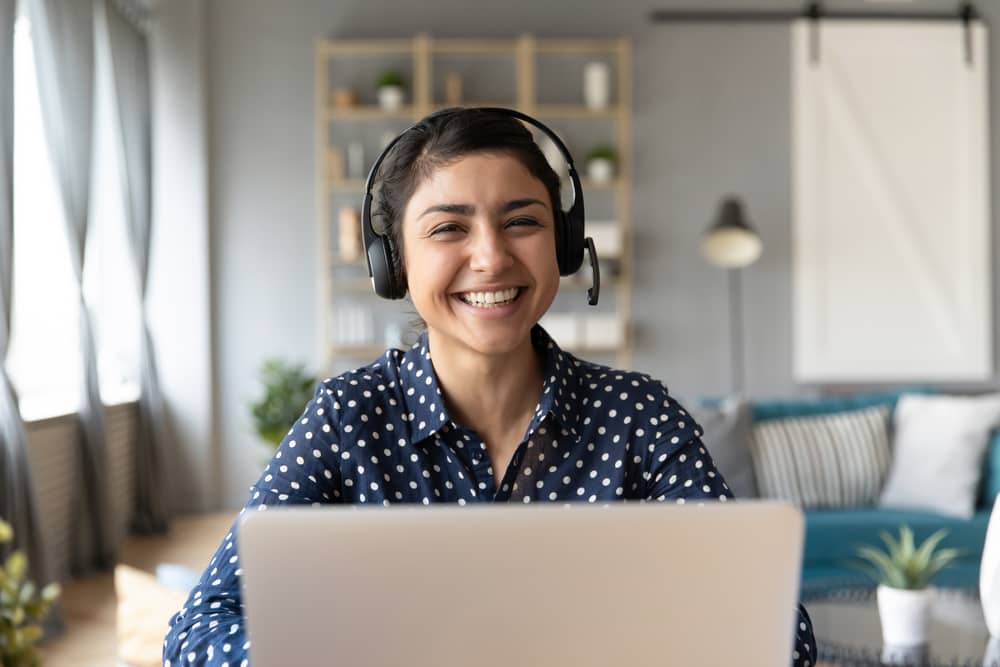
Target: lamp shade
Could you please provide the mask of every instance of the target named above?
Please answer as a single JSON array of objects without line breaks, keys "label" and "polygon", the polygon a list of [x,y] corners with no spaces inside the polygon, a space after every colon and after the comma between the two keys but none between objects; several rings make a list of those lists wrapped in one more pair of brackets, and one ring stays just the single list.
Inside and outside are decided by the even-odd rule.
[{"label": "lamp shade", "polygon": [[727,198],[721,204],[718,218],[706,233],[701,246],[701,252],[708,262],[721,268],[731,269],[744,268],[754,263],[760,256],[763,248],[761,239],[745,218],[740,200],[735,198]]}]

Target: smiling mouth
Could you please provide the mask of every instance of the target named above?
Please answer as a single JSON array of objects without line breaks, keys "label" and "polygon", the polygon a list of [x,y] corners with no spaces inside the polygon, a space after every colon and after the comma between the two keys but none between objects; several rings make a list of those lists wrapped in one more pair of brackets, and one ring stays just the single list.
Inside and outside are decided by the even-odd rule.
[{"label": "smiling mouth", "polygon": [[455,295],[458,299],[471,306],[486,309],[500,307],[514,302],[525,291],[520,287],[516,287],[503,290],[482,292],[467,292]]}]

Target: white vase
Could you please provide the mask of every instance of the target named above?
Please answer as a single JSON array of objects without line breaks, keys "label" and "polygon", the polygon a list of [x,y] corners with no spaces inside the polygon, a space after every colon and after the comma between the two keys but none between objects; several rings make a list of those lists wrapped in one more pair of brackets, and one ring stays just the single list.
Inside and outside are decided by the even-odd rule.
[{"label": "white vase", "polygon": [[995,499],[989,522],[981,561],[980,578],[979,582],[980,596],[985,621],[991,637],[1000,637],[1000,512],[997,508],[999,500]]},{"label": "white vase", "polygon": [[889,647],[913,647],[927,643],[929,613],[933,593],[932,589],[910,590],[898,589],[880,585],[877,590],[877,604],[882,628],[883,642]]},{"label": "white vase", "polygon": [[610,68],[607,63],[599,62],[591,62],[584,67],[584,81],[583,90],[585,103],[588,108],[598,110],[607,108],[610,100]]},{"label": "white vase", "polygon": [[587,161],[587,173],[589,178],[596,183],[605,184],[611,181],[613,176],[613,166],[611,161],[605,158],[597,158]]},{"label": "white vase", "polygon": [[399,110],[402,107],[404,92],[402,87],[393,85],[385,85],[378,88],[378,100],[380,108],[385,111],[391,112]]}]

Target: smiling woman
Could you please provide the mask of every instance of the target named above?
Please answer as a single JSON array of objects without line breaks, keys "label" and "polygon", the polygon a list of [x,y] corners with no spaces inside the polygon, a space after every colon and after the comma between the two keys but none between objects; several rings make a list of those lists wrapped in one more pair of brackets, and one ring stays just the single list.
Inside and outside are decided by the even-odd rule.
[{"label": "smiling woman", "polygon": [[[561,276],[577,271],[584,257],[582,192],[571,168],[576,198],[569,212],[560,209],[559,181],[515,111],[450,108],[427,117],[394,141],[370,175],[362,219],[375,292],[390,299],[408,295],[427,328],[409,351],[392,349],[367,366],[321,382],[250,495],[246,509],[299,504],[433,504],[650,501],[727,501],[732,495],[700,439],[702,430],[659,381],[640,373],[615,370],[580,359],[562,350],[538,323],[553,301]],[[238,663],[250,649],[244,626],[235,523],[184,607],[172,620],[163,657],[172,664]],[[795,665],[813,665],[816,653],[809,617],[800,605],[795,622]]]}]

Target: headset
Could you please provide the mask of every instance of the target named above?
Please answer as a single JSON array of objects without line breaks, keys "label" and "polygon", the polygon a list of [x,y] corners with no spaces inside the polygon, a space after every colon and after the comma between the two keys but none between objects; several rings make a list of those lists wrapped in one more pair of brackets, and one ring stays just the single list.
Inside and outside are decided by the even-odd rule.
[{"label": "headset", "polygon": [[[513,109],[494,107],[476,107],[475,111],[501,114],[518,119],[535,127],[547,136],[553,142],[565,159],[573,189],[573,201],[569,210],[563,211],[558,205],[554,212],[557,259],[560,275],[567,276],[575,273],[581,268],[585,248],[589,256],[593,282],[587,293],[589,305],[598,304],[600,289],[600,273],[596,250],[592,239],[584,235],[584,202],[581,184],[568,149],[557,135],[540,121]],[[372,192],[376,174],[382,162],[399,140],[409,132],[421,124],[418,122],[395,137],[385,148],[373,164],[366,180],[361,222],[363,242],[366,250],[367,264],[374,291],[378,296],[388,299],[402,299],[407,290],[402,274],[400,257],[390,234],[380,234],[374,229],[371,218]]]}]

